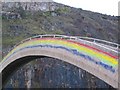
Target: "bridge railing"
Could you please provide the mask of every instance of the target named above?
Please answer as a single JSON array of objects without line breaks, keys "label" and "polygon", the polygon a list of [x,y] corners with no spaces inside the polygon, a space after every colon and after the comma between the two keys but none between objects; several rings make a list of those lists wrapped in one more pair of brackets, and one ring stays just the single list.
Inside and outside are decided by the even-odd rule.
[{"label": "bridge railing", "polygon": [[73,40],[79,42],[81,42],[88,45],[96,47],[103,50],[107,52],[111,52],[113,54],[118,54],[119,53],[118,50],[120,46],[119,44],[107,41],[93,38],[85,37],[71,36],[61,35],[57,35],[47,34],[45,35],[39,35],[28,38],[22,41],[16,45],[13,47],[15,47],[27,41],[37,38],[57,38],[64,39]]},{"label": "bridge railing", "polygon": [[116,48],[117,50],[120,46],[119,44],[108,41],[104,40],[98,39],[87,37],[78,37],[78,38],[90,41],[94,42],[105,45],[111,45],[109,46]]},{"label": "bridge railing", "polygon": [[111,48],[108,47],[110,46],[105,46],[98,43],[84,40],[79,39],[78,41],[84,43],[86,45],[88,45],[96,48],[101,50],[105,52],[111,53],[113,55],[118,55],[119,52],[117,52],[119,51]]}]

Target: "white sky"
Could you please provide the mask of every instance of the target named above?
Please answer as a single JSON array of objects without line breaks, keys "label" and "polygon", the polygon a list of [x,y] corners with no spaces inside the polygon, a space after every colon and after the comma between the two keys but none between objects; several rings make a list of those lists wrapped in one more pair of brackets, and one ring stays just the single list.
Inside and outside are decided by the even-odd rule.
[{"label": "white sky", "polygon": [[82,8],[84,10],[88,10],[101,13],[105,14],[110,15],[118,16],[118,4],[119,0],[54,0],[55,2],[62,3],[66,5],[67,5],[78,8]]}]

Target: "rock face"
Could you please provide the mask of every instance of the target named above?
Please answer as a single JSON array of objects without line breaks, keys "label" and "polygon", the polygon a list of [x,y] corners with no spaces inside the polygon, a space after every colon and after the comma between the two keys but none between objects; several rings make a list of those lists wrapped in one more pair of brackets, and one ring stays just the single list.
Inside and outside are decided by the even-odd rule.
[{"label": "rock face", "polygon": [[20,2],[11,3],[5,2],[7,3],[4,2],[2,6],[3,6],[3,10],[7,10],[9,8],[17,7],[17,8],[21,7],[24,9],[22,10],[35,11],[45,11],[43,12],[48,11],[54,11],[54,10],[59,8],[60,7],[65,6],[61,4],[57,4],[53,2],[31,2],[33,3],[27,2],[22,3]]},{"label": "rock face", "polygon": [[[10,87],[15,88],[21,87],[22,88],[26,87],[27,88],[97,88],[109,88],[109,86],[103,82],[96,78],[84,71],[74,66],[60,60],[55,59],[51,58],[40,58],[42,59],[38,59],[34,61],[33,61],[25,66],[19,69],[11,78],[11,82],[12,81],[10,84],[10,80],[6,86],[6,88]],[[22,76],[19,76],[20,75]]]},{"label": "rock face", "polygon": [[[81,9],[78,9],[67,6],[53,2],[49,3],[44,2],[40,3],[34,3],[36,2],[30,3],[26,2],[22,3],[14,3],[10,2],[12,3],[3,3],[2,14],[2,27],[3,45],[3,49],[2,53],[3,57],[12,49],[15,44],[28,37],[40,34],[63,34],[67,35],[84,36],[92,37],[106,40],[119,43],[118,39],[118,35],[120,32],[118,29],[118,17],[113,16],[103,15],[99,13],[95,13],[90,11],[86,11]],[[59,60],[55,60],[51,58],[44,58],[46,59],[30,62],[30,64],[23,67],[15,73],[9,82],[6,87],[59,87],[80,87],[78,88],[87,87],[95,88],[98,87],[103,87],[107,88],[110,87],[103,82],[84,71],[73,66],[69,64],[68,63],[65,67],[66,63],[64,62],[60,62]],[[33,77],[31,77],[26,73],[31,73],[32,71]],[[26,70],[29,65],[30,70]],[[21,74],[22,78],[18,76]],[[48,74],[48,77],[44,76]],[[37,69],[35,68],[33,67],[37,67]],[[44,66],[39,66],[42,65]],[[40,81],[42,80],[43,82]],[[9,83],[11,82],[12,84]]]}]

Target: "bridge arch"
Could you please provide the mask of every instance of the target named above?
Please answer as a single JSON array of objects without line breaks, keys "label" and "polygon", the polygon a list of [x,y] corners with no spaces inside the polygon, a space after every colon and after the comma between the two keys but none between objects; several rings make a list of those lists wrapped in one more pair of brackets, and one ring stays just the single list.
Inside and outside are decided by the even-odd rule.
[{"label": "bridge arch", "polygon": [[[36,37],[34,38],[30,38],[30,40],[26,40],[24,41],[20,44],[15,47],[3,60],[0,64],[1,64],[2,68],[0,72],[6,73],[7,73],[9,67],[10,69],[15,68],[15,63],[17,63],[16,65],[22,64],[22,62],[25,63],[27,60],[27,62],[31,59],[37,58],[41,56],[51,57],[56,58],[60,60],[62,60],[78,67],[90,73],[95,76],[104,81],[110,85],[116,88],[118,87],[118,57],[109,53],[94,47],[86,44],[82,42],[77,42],[76,39],[69,38],[71,39],[66,38],[62,39],[64,38],[47,37],[41,38]],[[25,59],[25,62],[24,61]],[[114,77],[116,78],[113,78]]]}]

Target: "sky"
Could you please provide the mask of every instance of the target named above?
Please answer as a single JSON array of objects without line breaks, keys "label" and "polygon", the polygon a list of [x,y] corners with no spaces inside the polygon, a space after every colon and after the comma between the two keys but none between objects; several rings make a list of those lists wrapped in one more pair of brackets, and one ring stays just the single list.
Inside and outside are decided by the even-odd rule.
[{"label": "sky", "polygon": [[103,14],[118,16],[118,3],[120,0],[53,0],[56,2],[60,3],[74,7],[78,8],[82,8],[84,10],[89,10],[94,12],[98,12]]}]

